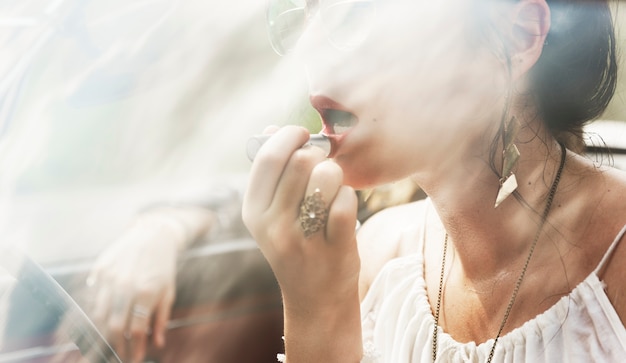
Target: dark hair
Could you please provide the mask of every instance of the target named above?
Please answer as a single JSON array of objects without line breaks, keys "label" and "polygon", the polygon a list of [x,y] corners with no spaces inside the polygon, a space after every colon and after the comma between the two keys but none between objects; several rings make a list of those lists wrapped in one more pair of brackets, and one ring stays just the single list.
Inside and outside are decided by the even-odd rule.
[{"label": "dark hair", "polygon": [[[556,139],[574,151],[581,151],[583,126],[603,113],[615,93],[617,81],[617,55],[614,26],[609,4],[607,0],[546,0],[551,9],[551,25],[541,56],[529,73],[531,90],[537,111],[547,128]],[[478,26],[473,33],[478,36],[469,40],[495,44],[498,55],[510,65],[510,57],[507,51],[507,41],[497,36],[497,28],[488,14],[493,1],[475,0],[474,17]],[[497,0],[495,1],[514,3],[520,0]]]},{"label": "dark hair", "polygon": [[604,112],[615,92],[617,80],[617,61],[614,26],[608,0],[547,0],[551,10],[551,25],[541,57],[530,72],[532,90],[535,95],[538,111],[548,129],[560,141],[571,147],[572,135],[580,141],[584,124],[598,117]]}]

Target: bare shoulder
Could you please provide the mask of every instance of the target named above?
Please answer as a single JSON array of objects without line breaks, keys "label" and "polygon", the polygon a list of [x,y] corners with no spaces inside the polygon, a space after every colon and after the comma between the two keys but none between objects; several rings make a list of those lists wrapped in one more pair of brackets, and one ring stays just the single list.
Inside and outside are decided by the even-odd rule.
[{"label": "bare shoulder", "polygon": [[[576,241],[575,245],[581,246],[579,258],[575,260],[579,270],[578,279],[585,278],[608,253],[609,258],[599,272],[599,277],[605,283],[607,296],[618,314],[623,325],[626,326],[626,261],[626,236],[619,236],[620,232],[626,225],[626,172],[607,166],[598,166],[585,156],[574,155],[567,161],[571,172],[569,182],[560,185],[561,189],[561,201],[555,205],[557,211],[561,210],[560,219],[563,225],[568,225],[562,232],[571,231],[565,240]],[[609,248],[617,238],[621,238],[612,253]],[[577,270],[573,267],[571,272]]]},{"label": "bare shoulder", "polygon": [[619,243],[607,262],[606,268],[601,277],[606,284],[606,292],[608,297],[619,316],[623,326],[626,327],[626,284],[623,283],[626,278],[626,235],[622,235],[620,239]]},{"label": "bare shoulder", "polygon": [[623,283],[626,278],[626,234],[618,235],[626,226],[626,172],[615,169],[608,169],[604,171],[605,189],[597,191],[604,194],[601,213],[602,219],[606,221],[605,227],[610,233],[605,239],[612,242],[618,240],[615,250],[611,253],[601,277],[606,284],[606,293],[614,307],[620,317],[622,324],[626,327],[626,284]]},{"label": "bare shoulder", "polygon": [[413,233],[419,220],[423,220],[426,208],[426,200],[400,205],[382,210],[367,220],[360,229],[357,236],[359,253],[361,260],[361,271],[359,281],[359,289],[362,300],[373,280],[387,262],[394,258],[399,257],[403,250],[402,241],[409,235]]}]

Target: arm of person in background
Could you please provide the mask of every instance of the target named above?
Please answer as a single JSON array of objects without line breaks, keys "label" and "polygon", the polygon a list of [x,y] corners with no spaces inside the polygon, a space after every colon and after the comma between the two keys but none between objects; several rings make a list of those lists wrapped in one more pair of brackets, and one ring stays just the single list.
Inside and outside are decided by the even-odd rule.
[{"label": "arm of person in background", "polygon": [[188,204],[162,205],[149,208],[139,213],[117,240],[100,254],[96,260],[87,280],[93,302],[90,311],[96,324],[124,362],[141,362],[145,356],[149,344],[161,349],[165,344],[165,334],[176,290],[177,261],[180,254],[196,241],[223,228],[235,228],[230,218],[240,218],[239,200],[229,202],[229,206],[213,206],[209,208],[205,206]]}]

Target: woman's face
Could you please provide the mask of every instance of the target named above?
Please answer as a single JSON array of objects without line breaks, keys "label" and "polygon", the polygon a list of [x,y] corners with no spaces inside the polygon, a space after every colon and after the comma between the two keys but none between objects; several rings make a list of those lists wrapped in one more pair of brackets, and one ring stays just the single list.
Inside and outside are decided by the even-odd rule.
[{"label": "woman's face", "polygon": [[333,40],[332,27],[324,17],[332,8],[315,13],[297,46],[297,52],[305,64],[310,87],[311,102],[324,119],[324,133],[335,135],[336,145],[333,158],[343,168],[346,183],[357,188],[368,187],[400,179],[416,173],[444,171],[448,164],[467,154],[483,155],[496,129],[504,105],[506,77],[504,62],[471,32],[472,8],[467,0],[423,1],[417,0],[376,1],[376,16],[358,25],[368,27],[359,34],[368,34],[362,41],[340,50]]}]

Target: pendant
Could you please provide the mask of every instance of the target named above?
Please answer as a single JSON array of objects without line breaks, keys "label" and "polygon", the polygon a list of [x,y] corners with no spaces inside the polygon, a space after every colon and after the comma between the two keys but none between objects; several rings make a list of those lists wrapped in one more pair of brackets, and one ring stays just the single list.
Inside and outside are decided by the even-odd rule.
[{"label": "pendant", "polygon": [[518,186],[515,174],[511,174],[502,184],[499,189],[496,200],[494,208],[496,208],[507,198],[516,190]]},{"label": "pendant", "polygon": [[514,144],[515,138],[520,129],[520,125],[514,117],[510,121],[504,128],[504,145],[502,165],[502,176],[500,180],[500,187],[498,191],[494,208],[496,208],[517,189],[518,185],[515,174],[513,172],[520,158],[520,152],[516,145]]}]

